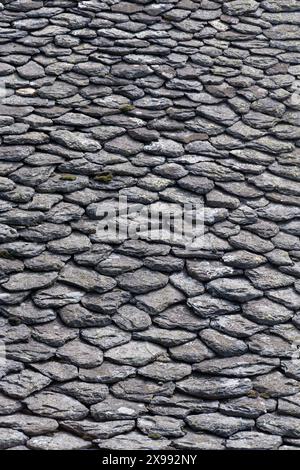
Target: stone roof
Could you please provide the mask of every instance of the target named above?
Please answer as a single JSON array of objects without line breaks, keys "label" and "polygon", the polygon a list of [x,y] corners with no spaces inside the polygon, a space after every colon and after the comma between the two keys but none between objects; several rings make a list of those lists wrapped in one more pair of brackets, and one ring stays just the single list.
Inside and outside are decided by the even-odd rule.
[{"label": "stone roof", "polygon": [[[0,340],[6,356],[0,364],[0,449],[294,449],[300,446],[300,220],[300,29],[300,4],[295,0],[127,0],[1,0],[0,7]],[[98,230],[104,212],[117,209],[119,196],[126,197],[133,214],[138,204],[168,213],[188,203],[204,205],[204,243],[190,250],[158,233],[131,239]]]}]

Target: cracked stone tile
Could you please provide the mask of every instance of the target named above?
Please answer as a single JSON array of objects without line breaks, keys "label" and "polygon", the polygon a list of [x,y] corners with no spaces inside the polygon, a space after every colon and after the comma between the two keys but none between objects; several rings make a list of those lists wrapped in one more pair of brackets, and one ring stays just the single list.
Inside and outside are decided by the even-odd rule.
[{"label": "cracked stone tile", "polygon": [[220,413],[210,413],[208,414],[196,415],[192,415],[186,418],[187,424],[195,431],[207,431],[222,437],[228,437],[241,431],[251,430],[256,422],[250,419],[225,416]]},{"label": "cracked stone tile", "polygon": [[206,293],[203,294],[203,295],[192,297],[187,300],[187,305],[191,307],[197,316],[198,315],[204,318],[215,318],[213,316],[224,315],[237,312],[241,309],[238,305],[225,299],[216,298]]},{"label": "cracked stone tile", "polygon": [[132,273],[127,274],[127,273],[121,275],[117,277],[118,285],[122,288],[136,294],[145,294],[151,291],[156,290],[166,285],[168,281],[168,277],[161,273],[155,272],[145,268],[142,268],[137,270]]},{"label": "cracked stone tile", "polygon": [[112,317],[113,322],[120,328],[126,331],[139,331],[146,330],[151,324],[151,319],[149,315],[144,311],[135,307],[134,305],[123,305],[118,309],[117,314]]},{"label": "cracked stone tile", "polygon": [[50,346],[57,347],[63,346],[67,342],[73,339],[78,337],[78,330],[76,329],[70,330],[63,325],[59,320],[53,320],[55,321],[48,322],[42,325],[33,327],[31,335],[36,340],[42,343],[44,343]]},{"label": "cracked stone tile", "polygon": [[114,396],[118,398],[127,399],[132,401],[143,402],[147,403],[151,402],[154,397],[160,395],[170,396],[174,393],[175,385],[171,382],[167,382],[163,384],[151,381],[145,381],[139,378],[129,378],[122,382],[113,385],[111,389]]},{"label": "cracked stone tile", "polygon": [[172,442],[173,446],[177,449],[184,450],[224,450],[224,441],[222,438],[202,433],[196,433],[189,431],[184,436],[173,440]]},{"label": "cracked stone tile", "polygon": [[58,428],[58,424],[56,420],[44,417],[36,416],[29,415],[20,413],[16,413],[9,416],[0,416],[0,428],[7,428],[21,431],[30,436],[40,436],[41,434],[45,434],[54,432]]},{"label": "cracked stone tile", "polygon": [[177,388],[181,391],[197,397],[215,399],[223,398],[238,397],[248,393],[252,388],[251,380],[247,378],[240,378],[236,379],[228,378],[191,377],[177,383]]},{"label": "cracked stone tile", "polygon": [[226,448],[229,449],[249,450],[247,449],[256,450],[277,450],[282,443],[282,439],[278,436],[272,436],[259,432],[255,432],[241,431],[230,437],[226,442]]},{"label": "cracked stone tile", "polygon": [[300,394],[299,393],[289,397],[284,397],[279,399],[278,402],[278,409],[279,413],[297,417],[299,417],[300,412],[299,403]]},{"label": "cracked stone tile", "polygon": [[175,328],[182,328],[189,331],[197,331],[206,327],[209,325],[209,320],[204,319],[200,319],[198,316],[194,315],[188,307],[182,304],[178,304],[174,306],[169,308],[168,308],[154,317],[152,321],[160,327],[173,330]]},{"label": "cracked stone tile", "polygon": [[82,305],[95,312],[104,314],[108,315],[112,315],[116,313],[118,308],[127,303],[131,298],[131,294],[128,292],[117,288],[103,294],[91,293],[85,294],[81,301]]},{"label": "cracked stone tile", "polygon": [[165,330],[154,326],[150,326],[146,331],[136,332],[132,334],[133,339],[148,341],[167,347],[171,347],[180,345],[192,340],[196,337],[195,333],[187,332],[180,330],[172,329],[174,330]]},{"label": "cracked stone tile", "polygon": [[219,297],[224,297],[229,300],[239,302],[244,302],[263,296],[262,291],[255,288],[253,286],[248,280],[241,278],[219,278],[209,282],[208,285],[208,292],[214,294]]},{"label": "cracked stone tile", "polygon": [[74,381],[62,384],[52,385],[51,390],[68,395],[75,398],[82,403],[88,406],[99,402],[103,400],[108,394],[108,389],[106,385],[95,383],[87,383],[79,381]]},{"label": "cracked stone tile", "polygon": [[0,449],[2,450],[11,448],[15,446],[25,444],[28,438],[27,437],[24,433],[16,430],[10,429],[1,428],[0,431]]},{"label": "cracked stone tile", "polygon": [[218,261],[210,260],[212,261],[202,261],[188,260],[186,264],[187,266],[187,271],[190,275],[198,280],[203,281],[209,281],[220,277],[227,276],[225,277],[235,276],[241,274],[240,270],[225,265]]},{"label": "cracked stone tile", "polygon": [[63,431],[59,431],[50,436],[41,436],[33,437],[27,441],[27,445],[30,450],[80,450],[87,449],[91,447],[91,442]]},{"label": "cracked stone tile", "polygon": [[155,416],[150,416],[148,417],[141,417],[137,419],[137,428],[143,433],[150,437],[153,435],[168,437],[180,437],[184,435],[183,429],[184,422],[180,420],[171,417]]},{"label": "cracked stone tile", "polygon": [[0,404],[1,408],[0,415],[9,415],[14,414],[14,413],[19,411],[22,407],[22,403],[18,401],[4,395],[0,394]]},{"label": "cracked stone tile", "polygon": [[137,370],[133,367],[114,364],[104,360],[103,365],[90,369],[79,368],[79,378],[84,381],[94,383],[100,383],[109,384],[118,382],[127,378],[135,376]]},{"label": "cracked stone tile", "polygon": [[202,341],[212,350],[221,356],[237,356],[247,352],[248,348],[246,343],[242,340],[233,337],[226,334],[221,333],[213,329],[207,328],[200,332],[199,335]]},{"label": "cracked stone tile", "polygon": [[98,366],[102,364],[103,360],[103,354],[101,350],[97,347],[89,345],[83,342],[79,339],[75,339],[70,341],[57,349],[56,356],[61,359],[68,361],[73,364],[79,367],[85,367],[90,368]]},{"label": "cracked stone tile", "polygon": [[241,377],[249,377],[269,372],[279,366],[280,362],[279,358],[273,358],[261,357],[253,354],[245,354],[241,356],[228,358],[214,358],[206,360],[194,365],[193,368],[196,372],[206,373],[224,376]]},{"label": "cracked stone tile", "polygon": [[275,414],[266,414],[262,416],[257,419],[257,426],[259,430],[264,431],[268,433],[286,437],[299,438],[300,431],[299,428],[299,419],[291,416],[282,416]]},{"label": "cracked stone tile", "polygon": [[16,361],[20,361],[26,364],[27,363],[37,362],[41,361],[46,360],[54,356],[56,349],[51,347],[47,345],[42,344],[34,340],[30,340],[25,343],[11,344],[6,346],[6,354],[8,359],[11,359]]},{"label": "cracked stone tile", "polygon": [[293,357],[295,354],[295,349],[292,344],[282,338],[275,336],[261,333],[263,334],[255,334],[247,341],[250,351],[258,354],[263,356],[276,357]]},{"label": "cracked stone tile", "polygon": [[143,295],[138,295],[136,298],[137,303],[136,304],[138,308],[145,309],[150,315],[154,315],[163,311],[172,305],[185,300],[185,296],[179,290],[174,288],[172,285],[169,284],[164,287],[160,289],[156,290],[156,292],[150,292]]},{"label": "cracked stone tile", "polygon": [[171,442],[167,438],[153,439],[134,431],[122,436],[117,436],[113,438],[105,440],[98,440],[97,444],[100,449],[120,450],[125,448],[129,450],[149,450],[153,451],[158,450],[164,450],[168,449]]},{"label": "cracked stone tile", "polygon": [[233,315],[221,316],[211,320],[210,325],[212,328],[228,335],[238,338],[246,338],[266,329],[266,326],[258,325],[254,322],[249,320],[238,314]]},{"label": "cracked stone tile", "polygon": [[104,276],[90,270],[70,264],[68,264],[61,272],[58,279],[61,281],[76,287],[89,291],[95,291],[101,293],[113,289],[117,284],[115,280],[107,276]]},{"label": "cracked stone tile", "polygon": [[253,381],[253,387],[259,392],[274,398],[296,394],[300,389],[298,381],[286,377],[278,371],[275,371],[263,376],[255,378]]},{"label": "cracked stone tile", "polygon": [[144,366],[165,354],[165,350],[159,345],[150,342],[144,341],[131,341],[127,343],[120,346],[118,346],[107,351],[104,353],[105,358],[109,359],[118,364],[122,364],[137,367]]},{"label": "cracked stone tile", "polygon": [[213,357],[214,353],[203,343],[198,339],[193,340],[195,341],[190,341],[178,346],[172,347],[169,350],[171,357],[177,360],[189,363],[193,363],[199,361],[199,362],[205,359]]},{"label": "cracked stone tile", "polygon": [[146,406],[142,403],[138,403],[117,398],[109,396],[104,400],[96,405],[92,405],[90,409],[92,417],[97,421],[125,420],[129,420],[134,419],[143,414],[147,411]]},{"label": "cracked stone tile", "polygon": [[23,399],[35,392],[39,391],[44,388],[48,386],[51,382],[51,380],[43,375],[29,370],[24,370],[17,374],[12,374],[0,380],[0,390],[10,397],[19,399]]},{"label": "cracked stone tile", "polygon": [[123,331],[117,327],[112,325],[103,327],[97,328],[89,328],[85,330],[81,330],[81,337],[87,342],[98,347],[102,350],[108,350],[114,347],[124,344],[128,343],[131,339],[131,334]]},{"label": "cracked stone tile", "polygon": [[31,367],[50,379],[54,381],[61,382],[68,381],[77,378],[78,374],[78,370],[76,366],[60,362],[53,361],[49,361],[41,364],[32,364]]},{"label": "cracked stone tile", "polygon": [[66,326],[71,327],[83,328],[88,327],[105,326],[111,323],[111,320],[109,316],[96,312],[91,311],[83,307],[79,303],[74,305],[67,305],[59,310],[59,315],[62,321]]},{"label": "cracked stone tile", "polygon": [[54,320],[56,316],[55,312],[51,309],[46,308],[42,309],[37,308],[33,302],[29,301],[25,301],[22,305],[15,305],[1,306],[0,309],[1,313],[5,315],[9,320],[13,318],[25,323],[25,324],[32,325],[44,323]]},{"label": "cracked stone tile", "polygon": [[292,318],[293,314],[289,309],[279,303],[273,301],[266,298],[257,300],[253,300],[244,304],[242,308],[244,316],[259,324],[272,325],[283,323],[287,321]]},{"label": "cracked stone tile", "polygon": [[173,364],[169,362],[153,362],[153,363],[145,366],[139,369],[138,373],[143,376],[151,379],[164,382],[180,380],[186,376],[191,374],[191,366],[183,363],[179,363]]},{"label": "cracked stone tile", "polygon": [[113,437],[118,435],[125,434],[135,429],[135,420],[118,420],[101,423],[91,421],[85,420],[79,422],[69,421],[65,421],[61,423],[62,428],[66,430],[76,434],[86,439],[88,438],[93,440],[104,439],[109,439]]},{"label": "cracked stone tile", "polygon": [[50,288],[44,289],[39,290],[33,294],[32,298],[35,305],[36,305],[42,309],[49,308],[47,307],[53,308],[62,307],[69,304],[77,304],[81,300],[84,295],[84,291],[81,291],[75,288],[70,287],[63,284],[55,283]]},{"label": "cracked stone tile", "polygon": [[4,288],[10,291],[24,291],[32,289],[37,289],[49,286],[57,279],[58,273],[44,273],[46,274],[38,273],[33,273],[29,271],[25,271],[21,273],[14,274],[10,277],[9,281],[3,284]]},{"label": "cracked stone tile", "polygon": [[259,396],[255,398],[248,397],[244,397],[228,400],[220,404],[220,411],[226,415],[239,417],[250,418],[254,419],[265,413],[274,411],[276,408],[276,400],[264,399]]},{"label": "cracked stone tile", "polygon": [[88,413],[88,409],[76,399],[57,393],[50,391],[43,391],[25,399],[24,402],[29,410],[37,415],[57,419],[73,419],[75,420],[84,418]]}]

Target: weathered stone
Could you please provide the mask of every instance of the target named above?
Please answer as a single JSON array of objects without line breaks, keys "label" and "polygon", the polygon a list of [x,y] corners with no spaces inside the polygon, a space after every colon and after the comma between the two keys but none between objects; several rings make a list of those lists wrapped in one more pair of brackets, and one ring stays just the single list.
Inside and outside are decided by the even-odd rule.
[{"label": "weathered stone", "polygon": [[181,330],[165,330],[154,326],[150,326],[146,331],[136,332],[133,333],[133,338],[142,340],[149,341],[160,344],[166,347],[170,347],[175,346],[186,343],[188,341],[192,340],[197,336],[193,333],[189,332],[185,332]]},{"label": "weathered stone", "polygon": [[77,378],[78,374],[78,370],[76,366],[69,364],[53,361],[48,361],[47,363],[39,364],[32,364],[32,368],[38,371],[42,374],[51,379],[58,382],[62,382],[70,380]]},{"label": "weathered stone", "polygon": [[142,403],[137,403],[116,398],[110,396],[106,398],[106,399],[99,403],[91,406],[91,414],[93,418],[97,421],[124,420],[129,420],[134,419],[146,412],[146,406]]},{"label": "weathered stone", "polygon": [[142,417],[138,418],[137,423],[137,427],[140,431],[149,436],[154,435],[168,437],[180,437],[184,435],[183,429],[183,421],[171,417],[155,416],[150,416],[148,417]]},{"label": "weathered stone", "polygon": [[14,306],[16,305],[1,306],[0,310],[8,319],[13,318],[17,318],[24,323],[29,325],[33,324],[33,325],[47,322],[55,319],[57,314],[51,309],[40,309],[34,305],[31,301],[25,301],[22,305]]},{"label": "weathered stone", "polygon": [[216,378],[197,377],[192,377],[176,383],[179,390],[197,397],[214,399],[236,397],[246,394],[252,389],[252,385],[249,379]]},{"label": "weathered stone", "polygon": [[220,358],[205,360],[193,366],[193,369],[197,372],[236,377],[244,377],[266,373],[271,371],[279,365],[279,359],[262,357],[255,355],[246,354],[235,358]]},{"label": "weathered stone", "polygon": [[0,416],[0,428],[8,428],[21,431],[30,436],[40,436],[41,434],[45,434],[54,432],[58,427],[58,423],[53,419],[48,418],[39,416],[33,416],[26,414],[16,413],[9,416]]},{"label": "weathered stone", "polygon": [[44,273],[46,274],[38,273],[33,273],[29,271],[15,274],[11,276],[9,281],[3,284],[3,287],[10,291],[24,291],[32,289],[37,289],[49,286],[54,282],[57,277],[57,273]]},{"label": "weathered stone", "polygon": [[185,300],[185,296],[179,290],[175,289],[172,285],[169,284],[161,289],[159,289],[154,292],[150,292],[143,295],[138,295],[136,298],[137,302],[137,306],[145,310],[150,314],[155,314],[159,313],[172,305],[184,300]]},{"label": "weathered stone", "polygon": [[11,448],[15,446],[25,444],[27,440],[27,438],[25,434],[19,431],[11,429],[0,428],[0,449],[2,450]]},{"label": "weathered stone", "polygon": [[34,450],[52,450],[56,451],[63,450],[80,450],[87,449],[91,447],[91,443],[81,438],[65,432],[60,431],[55,433],[51,436],[44,436],[34,437],[30,439],[27,443],[29,449]]},{"label": "weathered stone", "polygon": [[42,309],[49,308],[47,307],[53,308],[62,307],[69,304],[76,304],[80,301],[84,294],[84,292],[78,289],[67,286],[63,284],[55,283],[50,288],[44,289],[39,290],[32,296],[34,304]]},{"label": "weathered stone", "polygon": [[124,305],[119,308],[117,314],[113,316],[112,321],[118,326],[124,330],[129,331],[138,331],[147,329],[151,324],[151,319],[149,315],[144,310],[139,309],[132,305]]},{"label": "weathered stone", "polygon": [[164,354],[164,349],[160,346],[149,342],[143,341],[129,341],[131,342],[122,345],[111,349],[105,352],[105,358],[109,359],[119,364],[123,364],[131,366],[138,367],[145,365],[153,361],[159,357]]},{"label": "weathered stone", "polygon": [[262,292],[259,290],[254,288],[250,282],[245,279],[241,278],[219,278],[208,283],[208,291],[213,294],[219,297],[224,297],[230,301],[243,302],[257,298],[262,296]]},{"label": "weathered stone", "polygon": [[0,416],[4,415],[10,415],[14,413],[19,411],[22,407],[22,404],[18,401],[1,394],[0,395],[0,407],[1,405],[0,412]]},{"label": "weathered stone", "polygon": [[113,385],[111,389],[114,396],[118,398],[127,399],[133,401],[149,403],[152,401],[155,396],[163,395],[164,396],[170,396],[174,393],[175,386],[172,382],[158,383],[151,381],[147,381],[137,378],[130,378],[126,380]]},{"label": "weathered stone", "polygon": [[275,269],[268,265],[264,265],[247,271],[246,275],[251,281],[254,286],[259,289],[264,290],[286,287],[294,283],[294,278]]},{"label": "weathered stone", "polygon": [[225,416],[219,413],[208,413],[210,414],[195,415],[189,416],[186,420],[188,424],[193,430],[198,431],[207,431],[217,435],[217,436],[228,437],[240,431],[251,430],[254,425],[254,421],[250,419],[231,417]]},{"label": "weathered stone", "polygon": [[95,367],[99,365],[103,362],[103,356],[102,352],[99,348],[92,346],[86,344],[77,339],[69,342],[64,345],[57,350],[57,357],[69,361],[73,364],[80,367]]},{"label": "weathered stone", "polygon": [[133,273],[120,275],[117,279],[119,286],[136,294],[143,294],[153,290],[155,290],[165,286],[168,282],[168,278],[164,274],[155,272],[144,268],[134,271]]},{"label": "weathered stone", "polygon": [[79,422],[73,421],[65,421],[61,423],[62,427],[66,430],[76,434],[85,438],[86,439],[88,438],[93,440],[98,439],[108,439],[115,436],[132,431],[135,427],[135,420],[119,420],[111,421],[104,423],[97,423],[88,420],[84,420]]},{"label": "weathered stone", "polygon": [[240,310],[239,306],[227,300],[213,297],[210,295],[205,293],[205,294],[199,296],[193,297],[188,299],[187,303],[194,311],[198,315],[204,318],[210,318],[215,316],[228,314],[236,312]]},{"label": "weathered stone", "polygon": [[245,342],[214,330],[214,329],[207,328],[200,332],[200,338],[208,347],[214,351],[219,355],[224,356],[236,356],[242,354],[248,350],[247,346]]},{"label": "weathered stone", "polygon": [[228,400],[221,403],[220,407],[220,411],[227,415],[239,417],[250,418],[256,418],[268,411],[274,411],[276,408],[276,400],[265,399],[259,396],[258,396],[254,398],[248,397],[244,397]]},{"label": "weathered stone", "polygon": [[52,386],[51,390],[68,395],[75,398],[82,403],[88,406],[99,402],[103,400],[108,394],[108,389],[106,385],[99,384],[95,383],[94,384],[77,381],[74,381]]},{"label": "weathered stone", "polygon": [[263,433],[257,432],[252,432],[242,431],[238,432],[229,438],[226,443],[226,448],[229,449],[249,450],[247,449],[256,450],[276,450],[282,443],[282,439],[278,436],[271,436]]},{"label": "weathered stone", "polygon": [[57,393],[49,391],[44,391],[26,399],[25,402],[29,410],[34,413],[38,415],[52,418],[57,419],[81,419],[85,417],[88,413],[88,409],[78,401],[73,398]]},{"label": "weathered stone", "polygon": [[179,380],[190,374],[191,374],[191,366],[184,364],[177,363],[173,365],[172,363],[166,362],[155,362],[139,369],[139,374],[145,377],[155,380],[164,382],[174,380],[174,381]]},{"label": "weathered stone", "polygon": [[135,376],[136,370],[134,367],[128,366],[124,366],[111,363],[105,360],[102,365],[91,369],[87,369],[79,368],[79,378],[84,381],[94,383],[103,383],[107,384],[114,383],[127,378]]},{"label": "weathered stone", "polygon": [[282,416],[275,414],[265,414],[257,419],[257,426],[259,430],[281,436],[295,438],[299,438],[300,436],[299,419],[294,417],[288,416]]},{"label": "weathered stone", "polygon": [[123,331],[115,326],[107,326],[99,328],[90,328],[81,332],[81,337],[87,342],[98,347],[102,350],[107,350],[112,348],[129,342],[131,338],[131,334]]},{"label": "weathered stone", "polygon": [[43,375],[29,370],[24,370],[17,374],[12,374],[2,379],[0,383],[0,390],[4,392],[7,395],[13,398],[21,399],[25,398],[29,395],[42,389],[50,384],[51,380]]},{"label": "weathered stone", "polygon": [[68,264],[62,271],[59,276],[59,280],[76,287],[89,291],[95,291],[101,293],[113,289],[116,285],[116,281],[109,277],[102,275],[90,270],[70,264]]},{"label": "weathered stone", "polygon": [[162,328],[171,329],[177,328],[181,328],[185,329],[189,331],[196,331],[200,329],[204,328],[209,325],[209,321],[205,319],[201,319],[190,311],[186,305],[179,304],[172,307],[168,308],[154,317],[153,322]]},{"label": "weathered stone", "polygon": [[276,397],[274,398],[285,396],[292,395],[300,391],[300,385],[296,380],[287,378],[279,372],[272,372],[272,373],[256,378],[253,382],[254,387],[258,392],[263,393],[271,397]]},{"label": "weathered stone", "polygon": [[267,328],[262,325],[257,325],[256,323],[249,320],[238,314],[230,315],[220,316],[216,318],[211,320],[210,325],[213,328],[219,331],[227,334],[234,337],[239,338],[246,338]]},{"label": "weathered stone", "polygon": [[103,440],[98,440],[97,444],[100,449],[119,450],[127,449],[128,450],[149,450],[153,451],[158,450],[164,450],[169,449],[170,442],[168,439],[162,438],[158,440],[143,435],[134,431],[125,435]]}]

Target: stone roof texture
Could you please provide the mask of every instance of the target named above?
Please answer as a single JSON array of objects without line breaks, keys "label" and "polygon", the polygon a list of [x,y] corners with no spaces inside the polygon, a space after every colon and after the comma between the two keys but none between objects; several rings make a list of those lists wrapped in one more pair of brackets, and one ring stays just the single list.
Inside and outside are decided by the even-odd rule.
[{"label": "stone roof texture", "polygon": [[[300,164],[300,5],[298,0],[140,0],[130,1],[108,0],[0,0],[0,339],[7,358],[0,363],[0,449],[294,449],[300,446]],[[165,239],[119,239],[108,233],[106,237],[97,234],[97,211],[115,207],[119,195],[126,196],[130,205],[142,204],[167,211],[176,204],[204,203],[205,246],[190,252]]]}]

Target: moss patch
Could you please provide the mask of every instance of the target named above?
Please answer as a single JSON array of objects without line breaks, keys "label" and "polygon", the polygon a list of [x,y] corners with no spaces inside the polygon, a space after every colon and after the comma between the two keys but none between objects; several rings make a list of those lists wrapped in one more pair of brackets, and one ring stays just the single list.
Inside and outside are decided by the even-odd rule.
[{"label": "moss patch", "polygon": [[135,109],[135,106],[131,104],[128,104],[121,106],[119,109],[120,112],[125,113],[129,112]]},{"label": "moss patch", "polygon": [[67,181],[73,181],[77,179],[78,178],[74,175],[70,174],[64,174],[60,176],[60,180]]},{"label": "moss patch", "polygon": [[11,259],[13,259],[13,257],[10,253],[5,250],[0,250],[0,258]]},{"label": "moss patch", "polygon": [[8,323],[12,326],[17,326],[21,324],[22,323],[21,319],[20,319],[17,317],[11,316],[13,317],[8,318]]},{"label": "moss patch", "polygon": [[152,433],[148,434],[148,436],[150,439],[157,440],[161,438],[161,435],[158,433]]},{"label": "moss patch", "polygon": [[112,181],[113,177],[112,173],[108,172],[104,172],[106,173],[99,174],[94,177],[94,180],[99,182],[106,183],[110,183]]}]

